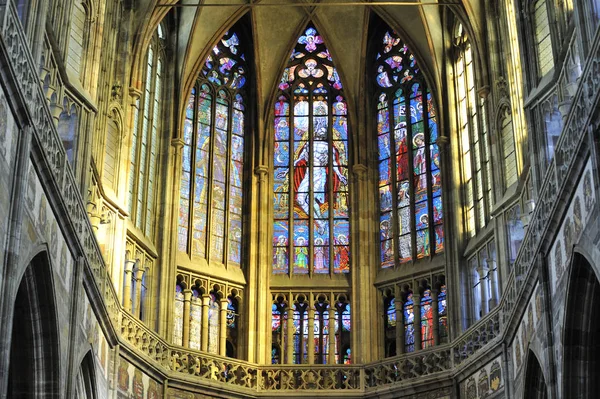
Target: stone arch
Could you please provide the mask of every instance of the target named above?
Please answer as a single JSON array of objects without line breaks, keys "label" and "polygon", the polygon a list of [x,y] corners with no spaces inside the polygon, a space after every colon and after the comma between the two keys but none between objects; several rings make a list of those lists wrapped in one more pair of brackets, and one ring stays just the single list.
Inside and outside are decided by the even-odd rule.
[{"label": "stone arch", "polygon": [[548,397],[547,392],[547,387],[543,371],[537,357],[533,351],[529,350],[527,355],[524,388],[524,398],[531,399],[545,399]]},{"label": "stone arch", "polygon": [[597,342],[597,336],[600,331],[600,283],[592,265],[586,257],[578,252],[574,254],[568,282],[566,297],[563,349],[563,397],[597,397],[600,393],[600,380],[589,377],[594,375],[600,366],[600,346]]},{"label": "stone arch", "polygon": [[75,398],[80,399],[95,399],[98,397],[95,373],[93,351],[89,350],[82,359],[75,382]]},{"label": "stone arch", "polygon": [[60,357],[59,338],[56,305],[51,265],[47,252],[43,251],[39,253],[34,257],[26,268],[18,288],[15,300],[12,324],[12,334],[10,350],[10,364],[8,374],[8,397],[49,398],[58,398],[60,391]]}]

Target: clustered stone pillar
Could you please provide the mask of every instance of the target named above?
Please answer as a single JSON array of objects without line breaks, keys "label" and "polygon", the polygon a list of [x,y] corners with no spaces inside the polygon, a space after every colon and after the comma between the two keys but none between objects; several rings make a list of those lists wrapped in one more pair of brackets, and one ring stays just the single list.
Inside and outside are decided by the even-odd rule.
[{"label": "clustered stone pillar", "polygon": [[141,298],[142,282],[145,271],[146,273],[146,268],[140,265],[134,270],[135,288],[133,310],[138,318],[142,318],[141,309]]},{"label": "clustered stone pillar", "polygon": [[189,347],[190,318],[191,301],[192,291],[189,289],[185,289],[183,292],[184,297],[183,316],[183,323],[182,346]]},{"label": "clustered stone pillar", "polygon": [[487,267],[481,266],[477,268],[477,272],[479,276],[480,289],[481,297],[481,316],[486,315],[489,311],[489,302],[488,275],[488,271]]},{"label": "clustered stone pillar", "polygon": [[404,321],[403,304],[402,298],[399,293],[395,298],[394,303],[395,307],[396,319],[396,328],[395,332],[396,344],[396,351],[397,355],[404,353],[405,349],[404,334],[405,326]]},{"label": "clustered stone pillar", "polygon": [[132,290],[132,275],[134,266],[136,261],[132,259],[127,259],[125,262],[125,283],[123,295],[123,305],[126,311],[132,312],[131,288]]},{"label": "clustered stone pillar", "polygon": [[201,351],[208,351],[208,342],[209,320],[208,316],[210,296],[205,294],[202,298],[202,323],[201,346]]},{"label": "clustered stone pillar", "polygon": [[336,341],[335,340],[335,318],[336,314],[333,302],[328,309],[329,315],[329,327],[328,325],[329,341],[328,359],[327,364],[335,364],[335,349],[336,351],[335,345]]},{"label": "clustered stone pillar", "polygon": [[308,364],[314,364],[315,360],[315,352],[314,329],[314,324],[315,312],[312,299],[311,299],[308,311],[308,343],[307,347],[308,353]]},{"label": "clustered stone pillar", "polygon": [[287,344],[286,348],[287,362],[289,364],[294,364],[293,354],[294,334],[293,317],[294,313],[293,309],[293,305],[290,305],[287,310]]},{"label": "clustered stone pillar", "polygon": [[414,293],[412,298],[413,302],[413,317],[414,323],[413,321],[414,339],[414,352],[421,350],[422,346],[421,327],[421,316],[420,295]]},{"label": "clustered stone pillar", "polygon": [[434,345],[439,345],[439,304],[438,295],[439,291],[436,289],[431,289],[432,301],[432,307],[433,311],[432,312],[433,334]]},{"label": "clustered stone pillar", "polygon": [[228,302],[227,298],[222,298],[220,301],[220,313],[219,336],[219,354],[222,356],[226,356],[226,350],[227,328],[227,314]]}]

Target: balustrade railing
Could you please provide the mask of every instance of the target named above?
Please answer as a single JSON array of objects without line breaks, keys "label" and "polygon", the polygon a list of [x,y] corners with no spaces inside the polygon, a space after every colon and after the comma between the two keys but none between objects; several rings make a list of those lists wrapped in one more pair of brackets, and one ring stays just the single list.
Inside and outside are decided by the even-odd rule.
[{"label": "balustrade railing", "polygon": [[600,91],[600,40],[596,40],[581,78],[587,84],[578,87],[573,99],[573,107],[556,147],[555,156],[546,174],[537,205],[504,292],[501,305],[448,345],[402,355],[385,361],[361,365],[291,365],[263,366],[174,346],[122,309],[105,265],[79,190],[40,84],[29,48],[12,1],[0,0],[0,20],[2,24],[2,39],[8,63],[26,107],[34,137],[33,147],[45,185],[59,193],[51,198],[69,236],[75,238],[75,244],[92,274],[99,293],[103,296],[106,308],[114,328],[120,331],[120,339],[157,366],[169,372],[171,379],[181,375],[198,377],[199,381],[205,380],[216,381],[255,391],[330,390],[362,391],[433,375],[448,372],[491,343],[500,335],[501,329],[515,309],[514,305],[522,293],[524,279],[530,272],[552,215],[556,208],[559,194],[566,182],[567,173],[584,136],[587,119],[597,104]]}]

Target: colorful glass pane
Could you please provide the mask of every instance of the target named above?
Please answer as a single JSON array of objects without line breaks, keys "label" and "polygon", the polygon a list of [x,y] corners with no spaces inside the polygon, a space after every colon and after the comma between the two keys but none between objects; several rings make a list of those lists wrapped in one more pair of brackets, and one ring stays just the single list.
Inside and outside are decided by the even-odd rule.
[{"label": "colorful glass pane", "polygon": [[421,315],[421,334],[422,348],[424,349],[433,346],[434,341],[433,334],[433,304],[431,294],[431,290],[425,290],[421,299],[420,307]]},{"label": "colorful glass pane", "polygon": [[[273,240],[273,273],[285,273],[289,272],[289,262],[293,262],[293,273],[313,273],[349,272],[349,260],[348,145],[347,106],[341,91],[342,86],[330,54],[314,26],[308,26],[300,37],[290,57],[290,64],[285,70],[279,85],[280,91],[275,105],[274,134],[274,199],[275,229],[283,229],[285,219],[285,235],[276,233]],[[293,219],[290,226],[286,226],[291,215]],[[293,230],[293,238],[288,235],[287,230]],[[330,219],[333,215],[335,225],[330,225]],[[291,254],[293,261],[289,260]]]},{"label": "colorful glass pane", "polygon": [[446,290],[446,286],[442,285],[438,294],[438,306],[439,328],[439,339],[440,343],[444,343],[447,341],[448,333],[447,307]]},{"label": "colorful glass pane", "polygon": [[412,293],[409,293],[404,304],[404,317],[405,339],[405,352],[414,352],[415,348],[414,347],[414,319]]},{"label": "colorful glass pane", "polygon": [[391,298],[391,299],[388,304],[386,311],[386,317],[387,327],[390,328],[395,328],[397,319],[396,319],[395,298]]},{"label": "colorful glass pane", "polygon": [[[400,250],[395,254],[400,264],[431,255],[429,246],[438,230],[429,228],[431,219],[434,226],[442,225],[440,154],[437,145],[438,132],[436,122],[436,113],[432,96],[418,67],[414,56],[395,31],[387,31],[383,36],[376,59],[377,67],[374,79],[380,90],[377,103],[377,142],[379,158],[380,215],[386,214],[392,209],[394,197],[399,211],[392,213],[387,223],[398,226],[398,235],[390,239],[385,226],[381,224],[380,267],[385,268],[390,267],[395,263],[393,248]],[[441,235],[435,253],[443,251],[443,235]],[[393,100],[392,104],[388,105],[388,99]]]},{"label": "colorful glass pane", "polygon": [[[243,94],[240,90],[245,84],[247,67],[239,38],[235,32],[227,32],[215,46],[206,60],[198,80],[198,85],[192,89],[192,94],[185,115],[184,130],[183,166],[181,182],[178,248],[184,252],[187,248],[189,230],[184,221],[191,218],[193,228],[189,252],[192,256],[209,257],[214,261],[241,265],[242,218],[243,188],[245,109]],[[228,230],[227,241],[224,232]],[[193,206],[190,211],[190,201]]]},{"label": "colorful glass pane", "polygon": [[208,332],[209,336],[208,343],[208,351],[211,353],[218,353],[219,347],[218,345],[219,341],[219,314],[220,308],[219,303],[215,295],[211,293],[210,296],[208,311],[208,319],[209,325]]}]

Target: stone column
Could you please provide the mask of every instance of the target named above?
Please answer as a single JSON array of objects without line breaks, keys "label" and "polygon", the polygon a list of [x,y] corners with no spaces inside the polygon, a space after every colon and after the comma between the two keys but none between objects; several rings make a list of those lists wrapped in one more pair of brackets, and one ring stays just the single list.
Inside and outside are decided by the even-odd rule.
[{"label": "stone column", "polygon": [[307,347],[308,353],[308,364],[315,364],[315,349],[314,330],[314,326],[315,310],[311,300],[311,305],[309,305],[308,314],[308,343]]},{"label": "stone column", "polygon": [[438,304],[439,306],[438,295],[439,291],[436,289],[431,289],[432,301],[432,312],[433,334],[433,339],[434,345],[439,345],[439,309]]},{"label": "stone column", "polygon": [[[334,307],[333,300],[328,310],[329,314],[329,325],[328,329],[329,333],[329,348],[328,359],[327,364],[335,364],[335,320],[336,312]],[[340,319],[340,325],[341,321]],[[340,328],[341,329],[341,324]]]},{"label": "stone column", "polygon": [[489,298],[488,275],[488,269],[484,266],[479,266],[477,270],[479,277],[480,288],[481,300],[481,315],[482,317],[488,313],[489,313]]},{"label": "stone column", "polygon": [[489,310],[490,310],[496,307],[499,301],[499,293],[498,288],[499,286],[497,276],[498,276],[498,272],[496,268],[495,260],[491,259],[492,260],[488,259],[486,263],[488,268],[488,275],[490,280],[491,296],[488,301],[489,305]]},{"label": "stone column", "polygon": [[220,300],[220,312],[219,335],[219,354],[222,356],[226,356],[226,349],[227,327],[227,313],[228,301],[225,297]]},{"label": "stone column", "polygon": [[134,270],[134,276],[136,284],[135,283],[134,304],[133,309],[135,313],[135,316],[141,319],[141,314],[140,310],[141,306],[141,293],[143,276],[146,271],[146,267],[139,267]]},{"label": "stone column", "polygon": [[294,312],[293,309],[293,305],[287,308],[287,343],[286,348],[287,364],[294,364],[293,351],[294,330],[293,321],[293,316]]},{"label": "stone column", "polygon": [[413,310],[414,320],[413,324],[414,334],[414,352],[421,350],[422,346],[421,338],[421,322],[420,299],[420,295],[414,293],[412,298],[413,302]]},{"label": "stone column", "polygon": [[129,259],[125,261],[125,283],[123,295],[123,305],[126,311],[132,312],[131,288],[132,290],[132,278],[134,265],[136,264],[136,261]]},{"label": "stone column", "polygon": [[182,346],[188,348],[189,346],[190,318],[191,300],[192,293],[192,289],[185,289],[183,292],[184,297],[183,318],[183,331]]},{"label": "stone column", "polygon": [[210,298],[207,294],[202,297],[202,324],[201,329],[202,327],[201,342],[201,351],[208,351],[208,333],[209,329],[208,322],[209,324],[208,318],[209,304]]},{"label": "stone column", "polygon": [[395,332],[396,344],[396,354],[399,355],[405,353],[405,344],[404,333],[405,328],[403,306],[404,308],[404,303],[400,294],[395,297],[394,301],[396,316],[396,328]]}]

